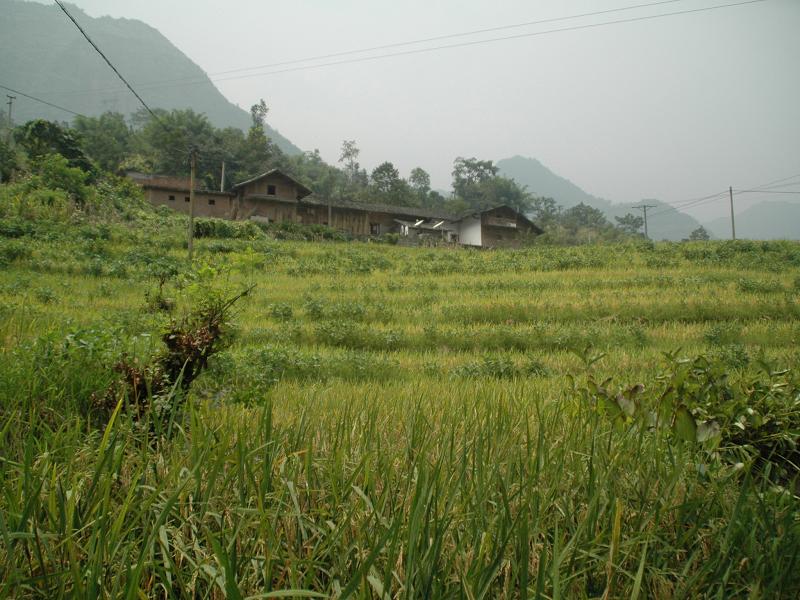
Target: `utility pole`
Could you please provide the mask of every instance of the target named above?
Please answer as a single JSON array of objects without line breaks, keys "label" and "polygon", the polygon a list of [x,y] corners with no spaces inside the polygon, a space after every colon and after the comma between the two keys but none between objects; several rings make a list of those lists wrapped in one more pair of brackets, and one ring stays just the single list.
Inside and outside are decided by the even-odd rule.
[{"label": "utility pole", "polygon": [[223,159],[222,163],[221,172],[220,188],[220,192],[224,192],[226,190],[224,189],[225,183],[225,162]]},{"label": "utility pole", "polygon": [[733,197],[732,187],[733,186],[729,187],[730,207],[731,220],[732,232],[732,239],[736,241],[735,220],[734,214]]},{"label": "utility pole", "polygon": [[189,197],[190,195],[188,242],[188,255],[190,263],[193,261],[193,241],[194,233],[193,229],[194,221],[194,194],[196,170],[196,148],[192,148],[190,155],[190,184]]},{"label": "utility pole", "polygon": [[11,143],[11,134],[13,125],[12,124],[12,112],[13,102],[16,98],[16,96],[8,95],[7,93],[8,103],[7,101],[8,109],[8,129],[6,134],[7,136],[7,143]]},{"label": "utility pole", "polygon": [[642,204],[644,205],[634,206],[631,208],[641,209],[643,210],[644,224],[644,231],[646,239],[649,239],[648,231],[647,214],[647,208],[656,208],[658,205],[652,205]]}]

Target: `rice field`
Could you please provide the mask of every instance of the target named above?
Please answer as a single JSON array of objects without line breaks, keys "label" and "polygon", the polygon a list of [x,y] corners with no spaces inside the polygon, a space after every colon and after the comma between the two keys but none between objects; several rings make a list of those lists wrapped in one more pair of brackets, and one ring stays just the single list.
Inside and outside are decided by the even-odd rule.
[{"label": "rice field", "polygon": [[[795,469],[771,475],[773,461],[721,442],[684,441],[674,427],[646,426],[632,411],[618,418],[602,402],[637,385],[636,406],[648,406],[702,375],[707,403],[757,392],[794,414],[799,413],[800,244],[720,242],[484,251],[442,248],[405,248],[382,244],[219,239],[198,239],[194,267],[186,268],[179,221],[163,216],[139,230],[124,224],[4,238],[0,287],[0,596],[62,598],[577,598],[796,597],[800,592],[800,510]],[[139,417],[122,404],[98,421],[93,402],[119,375],[113,368],[122,359],[143,365],[157,353],[165,326],[215,291],[227,294],[255,286],[233,309],[225,349],[216,354],[185,396],[177,389],[161,399],[163,411]],[[779,432],[798,436],[788,421],[779,421]]]}]

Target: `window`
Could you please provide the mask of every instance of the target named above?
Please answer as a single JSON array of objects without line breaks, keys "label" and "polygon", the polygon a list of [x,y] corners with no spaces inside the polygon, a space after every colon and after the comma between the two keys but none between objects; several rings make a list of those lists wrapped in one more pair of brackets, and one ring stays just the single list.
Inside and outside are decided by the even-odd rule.
[{"label": "window", "polygon": [[370,235],[380,235],[380,224],[376,223],[370,223]]},{"label": "window", "polygon": [[211,205],[215,205],[215,199],[210,199],[212,198],[208,199],[208,204]]},{"label": "window", "polygon": [[175,196],[173,195],[169,195],[169,198],[168,196],[169,201],[175,201]]},{"label": "window", "polygon": [[188,196],[185,197],[185,202],[190,202],[190,197]]},{"label": "window", "polygon": [[267,195],[276,195],[276,186],[274,185],[268,185],[267,188]]}]

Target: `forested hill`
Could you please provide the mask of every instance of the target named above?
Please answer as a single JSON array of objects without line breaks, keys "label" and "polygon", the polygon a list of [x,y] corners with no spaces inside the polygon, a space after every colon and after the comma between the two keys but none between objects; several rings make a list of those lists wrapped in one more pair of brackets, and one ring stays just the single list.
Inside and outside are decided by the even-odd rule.
[{"label": "forested hill", "polygon": [[[519,156],[500,160],[496,163],[501,175],[514,179],[520,185],[527,186],[527,191],[536,196],[553,198],[558,204],[566,208],[582,203],[601,210],[614,223],[614,217],[632,213],[641,216],[641,211],[632,208],[633,204],[627,203],[614,203],[608,200],[591,195],[570,181],[554,173],[536,159]],[[691,232],[700,227],[700,223],[689,215],[672,209],[661,201],[648,199],[647,204],[656,204],[657,208],[652,209],[653,218],[648,220],[650,238],[658,240],[664,239],[677,240],[688,238]]]},{"label": "forested hill", "polygon": [[[57,6],[14,0],[0,0],[0,80],[3,84],[89,116],[97,116],[109,110],[128,115],[140,109],[140,105]],[[93,18],[71,4],[70,11],[93,39],[132,84],[151,107],[164,109],[189,108],[206,115],[216,127],[235,127],[246,130],[251,124],[249,113],[228,101],[213,84],[204,71],[157,30],[138,20],[105,17]],[[20,97],[14,105],[15,122],[19,123],[36,118],[67,122],[72,116],[55,108]],[[277,131],[267,127],[267,134],[286,153],[295,154],[301,151]],[[176,81],[190,81],[189,85],[168,85]]]}]

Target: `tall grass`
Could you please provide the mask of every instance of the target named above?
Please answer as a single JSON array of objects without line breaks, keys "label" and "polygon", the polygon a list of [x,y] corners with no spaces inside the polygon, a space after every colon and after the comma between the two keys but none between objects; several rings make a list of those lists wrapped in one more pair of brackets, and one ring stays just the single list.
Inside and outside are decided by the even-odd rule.
[{"label": "tall grass", "polygon": [[[575,598],[796,597],[800,592],[800,509],[795,481],[768,476],[755,462],[731,460],[724,449],[680,440],[668,429],[611,419],[578,392],[590,377],[613,376],[613,385],[645,384],[647,401],[656,401],[667,384],[664,352],[682,359],[703,353],[727,368],[726,377],[745,386],[762,370],[794,369],[800,356],[796,287],[800,256],[797,244],[719,243],[483,252],[268,240],[198,240],[199,265],[186,268],[181,255],[181,219],[150,212],[129,222],[1,226],[19,236],[0,238],[0,525],[0,597],[248,598],[254,597],[421,598]],[[125,410],[124,402],[101,427],[92,413],[92,395],[109,389],[119,357],[145,362],[156,352],[165,322],[191,307],[203,279],[214,276],[231,286],[258,285],[234,314],[237,333],[183,398],[179,389],[161,400],[168,412],[162,421]],[[771,380],[775,397],[792,396],[787,384]],[[153,253],[151,235],[166,241],[166,255]],[[171,301],[152,302],[156,291]]]}]

